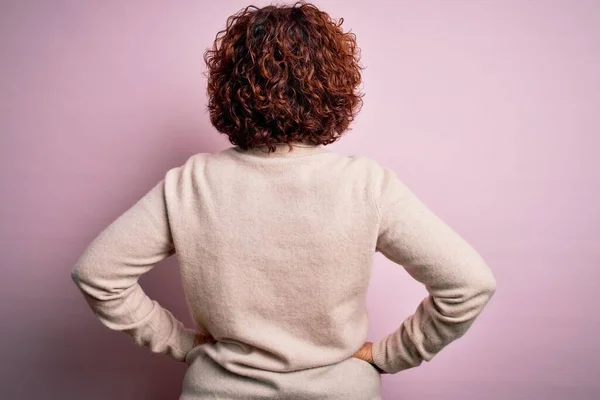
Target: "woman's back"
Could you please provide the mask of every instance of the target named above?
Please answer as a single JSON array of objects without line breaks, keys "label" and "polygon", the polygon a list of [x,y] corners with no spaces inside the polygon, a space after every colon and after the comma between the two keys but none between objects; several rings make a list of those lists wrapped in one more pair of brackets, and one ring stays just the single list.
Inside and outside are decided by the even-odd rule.
[{"label": "woman's back", "polygon": [[350,357],[367,340],[368,318],[365,301],[378,232],[378,216],[373,204],[372,187],[376,164],[363,157],[349,157],[327,151],[321,146],[296,147],[289,153],[287,145],[283,145],[269,155],[259,150],[245,151],[233,147],[215,154],[200,153],[190,158],[186,164],[167,173],[165,184],[166,209],[179,261],[188,304],[196,322],[213,336],[218,342],[204,344],[192,351],[186,361],[191,365],[185,379],[184,398],[196,399],[199,392],[220,398],[275,398],[306,399],[315,398],[378,399],[379,373],[369,363]]}]

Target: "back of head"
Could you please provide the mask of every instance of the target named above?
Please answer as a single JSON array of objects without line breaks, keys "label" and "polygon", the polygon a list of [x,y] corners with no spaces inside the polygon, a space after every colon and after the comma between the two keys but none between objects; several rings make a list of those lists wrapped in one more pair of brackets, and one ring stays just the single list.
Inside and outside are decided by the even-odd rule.
[{"label": "back of head", "polygon": [[347,130],[362,105],[362,95],[358,91],[362,68],[359,64],[359,53],[354,34],[341,29],[343,18],[337,22],[310,3],[298,2],[290,6],[271,5],[261,8],[249,6],[228,18],[226,28],[218,33],[212,47],[205,52],[204,59],[208,68],[208,107],[211,121],[218,131],[228,136],[231,143],[245,149],[265,145],[273,150],[275,144],[299,142],[316,145],[334,143]]}]

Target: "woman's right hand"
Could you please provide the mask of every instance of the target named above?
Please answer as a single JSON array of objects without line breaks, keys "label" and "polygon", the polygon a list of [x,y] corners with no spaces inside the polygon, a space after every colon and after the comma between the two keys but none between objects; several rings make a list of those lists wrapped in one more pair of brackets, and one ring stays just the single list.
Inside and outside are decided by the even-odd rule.
[{"label": "woman's right hand", "polygon": [[195,337],[194,344],[193,342],[193,347],[195,347],[202,344],[209,343],[215,343],[216,341],[212,335],[203,333],[202,332],[198,332]]}]

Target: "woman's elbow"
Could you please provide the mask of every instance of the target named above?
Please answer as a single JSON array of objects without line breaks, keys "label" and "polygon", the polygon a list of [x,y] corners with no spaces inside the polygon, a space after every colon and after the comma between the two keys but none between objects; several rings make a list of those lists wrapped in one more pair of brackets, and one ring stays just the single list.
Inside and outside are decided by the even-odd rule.
[{"label": "woman's elbow", "polygon": [[487,302],[496,292],[497,282],[493,272],[483,257],[478,253],[476,253],[470,262],[471,267],[467,269],[473,273],[470,274],[470,279],[467,279],[467,285],[470,289],[469,291],[472,295],[485,298]]},{"label": "woman's elbow", "polygon": [[496,291],[497,283],[495,278],[488,267],[484,273],[480,275],[475,279],[470,282],[467,297],[471,300],[466,300],[476,304],[477,313],[481,312],[483,309],[494,295]]},{"label": "woman's elbow", "polygon": [[481,261],[477,268],[471,269],[478,272],[471,274],[470,278],[464,280],[463,287],[464,301],[474,305],[474,308],[479,312],[483,309],[496,292],[497,284],[495,276],[485,262]]},{"label": "woman's elbow", "polygon": [[87,250],[77,261],[71,270],[71,278],[72,280],[78,288],[85,292],[89,292],[95,288],[102,288],[99,269],[97,266],[102,264],[102,260],[97,257],[95,257]]},{"label": "woman's elbow", "polygon": [[72,268],[71,273],[71,278],[74,283],[78,286],[80,286],[86,282],[88,274],[86,273],[86,269],[83,265],[79,264],[77,264]]},{"label": "woman's elbow", "polygon": [[75,285],[81,289],[85,288],[85,287],[91,283],[90,274],[90,269],[85,263],[77,262],[71,270],[70,274],[71,278]]},{"label": "woman's elbow", "polygon": [[481,277],[478,283],[478,290],[489,298],[487,299],[491,298],[495,294],[497,286],[497,282],[495,277],[491,269],[485,264],[484,265],[483,270],[484,272]]},{"label": "woman's elbow", "polygon": [[490,274],[490,276],[488,280],[484,286],[484,288],[486,292],[490,298],[496,293],[497,283],[497,282],[493,274]]},{"label": "woman's elbow", "polygon": [[97,300],[97,301],[108,300],[112,297],[110,291],[102,281],[97,273],[91,264],[80,263],[78,262],[71,271],[71,276],[72,280],[81,292],[87,297]]}]

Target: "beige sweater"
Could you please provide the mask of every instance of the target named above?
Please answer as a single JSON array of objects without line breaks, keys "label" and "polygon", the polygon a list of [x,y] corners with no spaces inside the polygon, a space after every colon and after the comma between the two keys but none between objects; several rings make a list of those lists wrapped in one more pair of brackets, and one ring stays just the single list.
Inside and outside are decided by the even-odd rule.
[{"label": "beige sweater", "polygon": [[[374,362],[381,370],[393,374],[428,361],[451,342],[464,334],[495,292],[495,277],[478,253],[425,206],[392,172],[368,157],[339,155],[321,146],[299,144],[290,152],[287,145],[278,145],[276,153],[268,154],[263,147],[245,151],[235,146],[214,154],[198,152],[182,165],[169,170],[158,184],[96,237],[77,262],[71,275],[100,321],[109,328],[130,334],[136,344],[188,364],[180,399],[330,399],[363,400],[380,399],[380,373],[370,364],[351,356],[367,340],[368,314],[365,304],[375,250],[402,266],[430,292],[410,317],[399,323],[398,329],[373,343]],[[177,254],[186,298],[197,329],[186,328],[168,311],[145,295],[137,279],[166,257]],[[192,348],[195,330],[210,333],[217,341]]]}]

